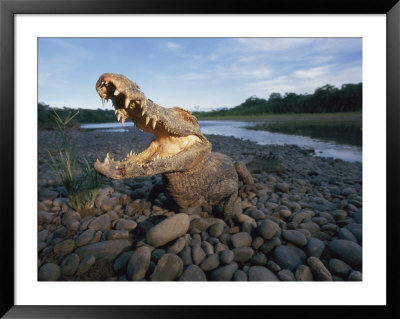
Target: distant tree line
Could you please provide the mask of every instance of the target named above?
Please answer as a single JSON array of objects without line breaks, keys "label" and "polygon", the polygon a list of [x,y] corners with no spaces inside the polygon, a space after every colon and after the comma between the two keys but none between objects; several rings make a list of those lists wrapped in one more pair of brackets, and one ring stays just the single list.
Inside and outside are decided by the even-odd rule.
[{"label": "distant tree line", "polygon": [[[215,117],[248,115],[271,114],[294,113],[322,113],[345,112],[353,112],[362,110],[362,83],[356,84],[343,84],[340,89],[328,84],[316,89],[313,94],[307,94],[285,93],[283,97],[280,93],[271,93],[268,100],[254,96],[250,97],[239,105],[230,109],[226,108],[207,112],[193,112],[194,115],[200,117]],[[73,115],[79,110],[79,112],[73,119],[71,124],[76,127],[83,123],[98,123],[115,122],[116,118],[113,110],[105,110],[100,108],[96,110],[79,108],[75,109],[65,107],[61,108],[52,108],[44,103],[38,103],[38,124],[39,128],[56,128],[53,110],[57,111],[61,118],[67,118],[68,114]]]},{"label": "distant tree line", "polygon": [[317,88],[313,94],[307,94],[285,93],[283,97],[280,93],[271,93],[268,100],[254,96],[250,97],[244,102],[237,106],[230,109],[226,108],[207,112],[193,112],[194,115],[201,117],[226,116],[268,114],[297,113],[322,113],[345,112],[353,112],[362,110],[362,83],[356,84],[343,84],[340,89],[328,84],[321,87]]},{"label": "distant tree line", "polygon": [[52,129],[56,128],[56,122],[54,119],[54,115],[53,110],[55,110],[59,116],[63,119],[67,118],[68,114],[72,115],[79,111],[77,115],[73,119],[71,122],[71,127],[78,127],[82,123],[98,123],[115,122],[116,118],[114,110],[107,110],[99,109],[95,110],[91,109],[85,109],[81,108],[75,109],[65,107],[61,108],[53,108],[43,103],[38,103],[38,127]]}]

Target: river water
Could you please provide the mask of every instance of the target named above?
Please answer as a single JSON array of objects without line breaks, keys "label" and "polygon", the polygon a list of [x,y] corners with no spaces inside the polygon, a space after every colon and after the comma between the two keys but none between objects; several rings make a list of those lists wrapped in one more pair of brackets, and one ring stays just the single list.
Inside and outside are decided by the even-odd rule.
[{"label": "river water", "polygon": [[[234,137],[252,141],[264,145],[268,145],[272,144],[279,145],[295,145],[309,149],[314,149],[316,156],[336,158],[352,162],[362,162],[362,147],[358,146],[348,145],[341,144],[333,141],[325,141],[315,138],[297,135],[291,135],[279,133],[274,133],[261,130],[250,130],[245,128],[257,123],[253,121],[210,120],[208,121],[199,121],[203,134],[214,134]],[[80,128],[91,129],[97,129],[101,131],[123,132],[127,130],[118,123],[102,123],[100,124],[83,124]],[[125,127],[133,126],[133,122],[126,122]]]}]

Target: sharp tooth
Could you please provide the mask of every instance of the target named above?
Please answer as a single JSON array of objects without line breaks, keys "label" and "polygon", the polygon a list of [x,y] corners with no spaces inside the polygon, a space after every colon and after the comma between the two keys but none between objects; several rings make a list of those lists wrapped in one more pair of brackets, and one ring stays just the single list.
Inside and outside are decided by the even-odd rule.
[{"label": "sharp tooth", "polygon": [[115,116],[118,112],[117,108],[114,113],[115,113]]},{"label": "sharp tooth", "polygon": [[130,155],[132,155],[132,149],[130,152]]},{"label": "sharp tooth", "polygon": [[117,117],[118,121],[120,121],[121,117],[121,114],[119,112]]},{"label": "sharp tooth", "polygon": [[127,97],[126,96],[125,103],[125,108],[127,108],[129,106],[130,102],[129,98]]},{"label": "sharp tooth", "polygon": [[119,91],[116,89],[114,92],[115,97],[116,96],[119,95]]},{"label": "sharp tooth", "polygon": [[147,116],[146,119],[146,124],[147,126],[150,120],[150,117]]},{"label": "sharp tooth", "polygon": [[104,107],[105,98],[106,97],[102,96],[102,107]]},{"label": "sharp tooth", "polygon": [[121,124],[124,126],[125,119],[124,116],[121,120]]},{"label": "sharp tooth", "polygon": [[97,158],[96,162],[100,163],[99,159]]},{"label": "sharp tooth", "polygon": [[156,126],[156,121],[157,120],[153,119],[153,123],[152,126],[154,130]]},{"label": "sharp tooth", "polygon": [[145,109],[143,109],[142,112],[142,117],[145,113]]},{"label": "sharp tooth", "polygon": [[107,156],[104,161],[105,164],[109,164],[109,160]]}]

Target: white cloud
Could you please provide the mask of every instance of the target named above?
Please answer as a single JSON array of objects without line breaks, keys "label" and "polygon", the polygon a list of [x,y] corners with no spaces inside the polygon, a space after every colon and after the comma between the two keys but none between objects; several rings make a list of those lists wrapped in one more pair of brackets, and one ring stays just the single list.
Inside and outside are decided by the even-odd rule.
[{"label": "white cloud", "polygon": [[313,67],[315,68],[297,70],[293,72],[293,76],[298,78],[301,79],[310,79],[314,78],[319,77],[328,73],[334,66],[335,65],[325,65],[327,66]]},{"label": "white cloud", "polygon": [[178,49],[182,47],[183,46],[179,44],[174,42],[166,42],[165,46],[170,49]]},{"label": "white cloud", "polygon": [[275,92],[283,94],[285,93],[294,92],[298,94],[313,93],[315,89],[329,83],[339,88],[342,84],[362,82],[362,70],[361,66],[350,66],[346,68],[338,69],[335,66],[331,65],[323,67],[299,70],[295,71],[290,75],[283,75],[266,80],[249,82],[247,85],[249,95],[256,95],[260,97],[267,98],[270,94]]}]

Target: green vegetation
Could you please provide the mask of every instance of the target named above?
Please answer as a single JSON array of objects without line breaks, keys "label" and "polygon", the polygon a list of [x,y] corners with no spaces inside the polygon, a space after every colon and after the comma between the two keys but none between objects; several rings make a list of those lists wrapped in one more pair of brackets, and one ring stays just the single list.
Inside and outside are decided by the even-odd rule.
[{"label": "green vegetation", "polygon": [[[361,114],[362,108],[362,83],[356,84],[343,84],[340,89],[328,84],[316,89],[313,94],[306,94],[286,93],[282,97],[280,93],[272,93],[268,100],[254,96],[250,97],[244,102],[237,106],[229,109],[225,108],[207,112],[192,112],[199,120],[212,119],[235,119],[288,118],[310,117],[316,115],[321,116],[324,114],[340,113],[351,114]],[[99,109],[95,110],[78,108],[79,112],[70,122],[70,127],[79,127],[80,124],[87,123],[107,123],[116,121],[114,111]],[[55,110],[59,114],[61,118],[66,118],[73,109],[67,108],[52,108],[48,105],[39,102],[38,107],[38,125],[39,129],[58,129],[54,122],[52,110]]]},{"label": "green vegetation", "polygon": [[[100,123],[115,122],[116,120],[115,114],[113,110],[107,110],[99,109],[95,110],[79,108],[77,113],[74,117],[69,123],[69,128],[79,127],[80,123]],[[67,118],[72,111],[77,111],[66,107],[62,108],[52,108],[48,105],[42,103],[38,103],[38,129],[59,129],[54,121],[54,110],[58,114],[60,118]]]},{"label": "green vegetation", "polygon": [[[80,160],[71,150],[69,146],[69,139],[67,133],[68,127],[80,112],[78,110],[72,117],[70,112],[63,118],[53,109],[53,119],[60,132],[62,140],[62,148],[59,152],[59,158],[54,158],[48,150],[48,152],[51,162],[46,162],[56,173],[59,176],[68,196],[70,205],[74,210],[78,211],[90,209],[94,206],[95,199],[99,191],[99,188],[102,183],[102,178],[91,166],[86,159]],[[80,176],[78,173],[79,171],[83,172]]]},{"label": "green vegetation", "polygon": [[362,83],[357,84],[343,84],[340,89],[328,84],[315,90],[314,94],[305,94],[287,93],[282,97],[280,93],[272,93],[268,100],[253,96],[249,98],[241,104],[230,109],[224,108],[208,112],[192,112],[199,119],[209,119],[236,118],[240,119],[251,118],[260,118],[271,117],[271,115],[278,115],[291,113],[296,114],[326,113],[349,112],[361,112],[362,108]]},{"label": "green vegetation", "polygon": [[285,121],[267,121],[251,126],[246,127],[246,129],[255,130],[260,130],[291,135],[297,135],[310,137],[326,141],[334,141],[339,144],[358,146],[362,146],[362,121],[349,119],[345,120],[325,119],[321,119],[317,120]]}]

